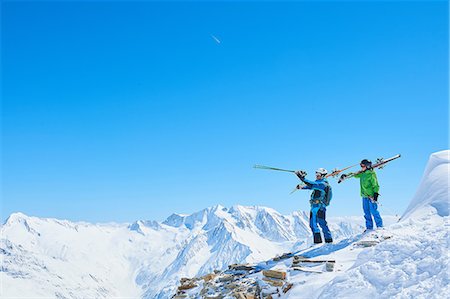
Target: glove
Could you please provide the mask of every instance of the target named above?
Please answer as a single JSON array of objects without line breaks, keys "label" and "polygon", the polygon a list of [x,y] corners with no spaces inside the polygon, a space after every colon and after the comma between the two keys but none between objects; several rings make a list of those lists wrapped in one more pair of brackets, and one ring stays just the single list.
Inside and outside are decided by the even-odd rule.
[{"label": "glove", "polygon": [[345,178],[349,175],[346,174],[342,174],[340,177],[340,179],[341,181],[345,179],[347,179]]},{"label": "glove", "polygon": [[305,171],[301,170],[299,171],[295,171],[295,173],[297,176],[298,177],[301,179],[304,179],[306,177],[307,173]]},{"label": "glove", "polygon": [[302,189],[303,187],[303,185],[298,184],[296,187],[296,189]]},{"label": "glove", "polygon": [[379,195],[379,193],[375,192],[373,196],[373,199],[376,203]]}]

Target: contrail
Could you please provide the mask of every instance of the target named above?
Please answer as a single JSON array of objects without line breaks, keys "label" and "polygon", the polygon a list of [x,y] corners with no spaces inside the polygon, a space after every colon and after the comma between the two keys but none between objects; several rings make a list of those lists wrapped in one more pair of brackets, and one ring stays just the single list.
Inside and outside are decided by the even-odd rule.
[{"label": "contrail", "polygon": [[222,42],[215,36],[211,34],[211,37],[219,44]]}]

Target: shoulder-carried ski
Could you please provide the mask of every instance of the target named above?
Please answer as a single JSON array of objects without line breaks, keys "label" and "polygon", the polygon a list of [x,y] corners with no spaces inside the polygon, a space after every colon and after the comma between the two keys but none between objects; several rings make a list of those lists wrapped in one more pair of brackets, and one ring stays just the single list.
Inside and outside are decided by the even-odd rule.
[{"label": "shoulder-carried ski", "polygon": [[[376,160],[376,163],[372,165],[372,169],[376,168],[381,169],[385,167],[387,163],[392,161],[401,157],[401,155],[399,154],[397,155],[387,159],[380,158]],[[340,183],[345,180],[363,172],[365,172],[361,170],[359,171],[354,173],[344,174],[339,178],[338,183]]]},{"label": "shoulder-carried ski", "polygon": [[353,167],[357,166],[359,164],[354,164],[356,165],[349,166],[342,169],[336,169],[338,168],[333,169],[331,173],[330,173],[325,176],[326,178],[331,177],[335,177],[337,176],[342,172]]}]

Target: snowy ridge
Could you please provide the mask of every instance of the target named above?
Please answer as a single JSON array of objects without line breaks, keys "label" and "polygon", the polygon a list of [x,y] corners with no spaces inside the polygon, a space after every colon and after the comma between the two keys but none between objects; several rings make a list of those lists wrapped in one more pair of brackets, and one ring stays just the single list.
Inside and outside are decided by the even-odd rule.
[{"label": "snowy ridge", "polygon": [[436,213],[440,216],[449,216],[449,212],[450,176],[450,149],[432,154],[430,157],[421,182],[417,191],[410,204],[403,214],[402,219],[406,219],[412,215],[430,211]]},{"label": "snowy ridge", "polygon": [[[449,150],[432,154],[418,190],[399,223],[395,217],[383,216],[386,227],[373,233],[361,234],[363,217],[329,217],[328,221],[335,240],[334,244],[309,247],[312,243],[307,212],[297,212],[284,216],[270,208],[235,206],[229,209],[218,205],[189,215],[173,214],[162,222],[140,220],[130,224],[98,224],[32,217],[19,213],[12,214],[1,228],[0,252],[3,260],[1,275],[3,286],[0,297],[103,298],[121,297],[132,298],[169,298],[174,294],[182,277],[198,277],[215,271],[222,271],[235,263],[249,263],[258,265],[259,269],[278,269],[287,273],[286,278],[293,286],[285,293],[280,293],[280,298],[353,298],[358,297],[389,298],[445,298],[450,291],[448,250],[449,212]],[[317,266],[310,271],[292,270],[293,256],[279,261],[272,258],[286,252],[294,252],[298,255],[335,261],[334,271],[324,272],[325,265]],[[256,281],[262,281],[262,271],[249,275]],[[199,298],[193,289],[189,298]]]},{"label": "snowy ridge", "polygon": [[[196,276],[227,268],[229,264],[261,261],[282,253],[303,248],[309,245],[311,238],[307,212],[298,212],[285,216],[270,208],[235,206],[230,209],[217,205],[189,215],[173,214],[161,223],[153,221],[136,221],[130,224],[98,224],[32,217],[19,213],[12,214],[1,228],[2,234],[0,249],[4,262],[1,273],[3,282],[2,296],[16,296],[72,298],[104,298],[117,297],[166,298],[172,294],[180,278]],[[337,238],[362,230],[362,217],[336,220],[328,219]]]},{"label": "snowy ridge", "polygon": [[[340,233],[342,238],[332,244],[317,245],[307,249],[301,249],[283,257],[259,261],[244,277],[240,272],[232,269],[216,273],[210,281],[203,278],[194,278],[188,282],[196,282],[193,286],[184,285],[177,293],[181,298],[201,298],[203,292],[213,297],[219,294],[229,298],[245,298],[262,295],[263,298],[350,298],[447,298],[450,291],[448,244],[449,240],[449,216],[448,212],[449,194],[449,150],[431,155],[420,186],[400,222],[388,223],[387,217],[383,215],[386,227],[369,233],[357,234],[350,228],[346,231],[341,224],[337,232],[333,226],[338,224],[337,218],[333,220],[331,226],[336,235]],[[275,270],[279,278],[268,282],[268,276],[267,270]],[[224,282],[228,276],[232,274],[231,282]]]}]

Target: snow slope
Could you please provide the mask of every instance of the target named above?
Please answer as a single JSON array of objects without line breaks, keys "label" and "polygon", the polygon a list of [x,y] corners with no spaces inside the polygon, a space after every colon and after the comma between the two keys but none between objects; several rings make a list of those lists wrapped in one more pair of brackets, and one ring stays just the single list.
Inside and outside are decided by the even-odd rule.
[{"label": "snow slope", "polygon": [[[316,251],[315,255],[325,259],[336,259],[338,271],[319,275],[301,273],[292,279],[297,286],[284,298],[441,298],[445,298],[450,294],[449,263],[449,219],[448,206],[449,202],[450,151],[446,150],[431,155],[420,184],[416,193],[405,212],[400,222],[389,226],[384,230],[376,232],[380,235],[388,234],[391,238],[373,247],[364,249],[348,246],[341,249],[336,248],[320,253]],[[362,236],[363,241],[371,236]]]},{"label": "snow slope", "polygon": [[[199,298],[202,291],[225,294],[229,298],[233,297],[229,286],[221,282],[226,275],[234,275],[232,282],[241,292],[254,293],[252,289],[244,286],[250,281],[258,285],[262,294],[276,294],[271,296],[284,299],[313,298],[446,298],[450,294],[449,263],[448,249],[449,241],[449,218],[448,214],[449,192],[449,151],[443,151],[431,155],[420,185],[415,195],[400,222],[388,225],[383,229],[361,234],[352,234],[332,244],[318,245],[295,252],[293,257],[289,256],[281,260],[275,259],[264,260],[253,266],[253,270],[244,274],[230,270],[218,274],[218,278],[208,283],[196,280],[197,286],[185,292],[186,298]],[[278,280],[280,288],[269,284],[262,270],[278,270],[286,273],[286,279]],[[334,261],[334,271],[327,272],[326,262],[311,263],[311,260]],[[307,258],[308,262],[293,264],[294,260],[303,260]],[[291,284],[293,286],[285,293],[286,286]]]},{"label": "snow slope", "polygon": [[[226,268],[229,264],[260,261],[288,251],[301,249],[309,245],[311,238],[307,214],[299,211],[285,217],[271,208],[235,206],[229,209],[218,205],[190,215],[173,214],[161,223],[153,221],[137,221],[131,224],[104,224],[76,223],[54,219],[33,218],[20,213],[12,214],[1,228],[0,252],[3,260],[1,274],[2,283],[1,296],[6,297],[99,298],[127,297],[132,298],[166,298],[173,293],[175,287],[181,277],[191,277]],[[350,235],[362,230],[363,217],[329,220],[331,226],[337,238]]]},{"label": "snow slope", "polygon": [[[162,223],[151,221],[137,221],[131,224],[89,224],[31,217],[18,213],[11,215],[1,229],[0,251],[2,259],[1,278],[2,282],[1,297],[102,298],[169,298],[173,294],[180,278],[198,276],[217,270],[225,270],[230,263],[257,263],[259,268],[287,270],[287,280],[295,284],[291,290],[279,298],[445,298],[450,291],[448,251],[449,245],[449,151],[441,151],[431,156],[416,194],[399,222],[393,217],[383,216],[387,228],[368,234],[361,234],[363,217],[330,218],[329,221],[336,243],[310,247],[311,237],[306,212],[298,212],[285,216],[270,208],[236,206],[229,209],[219,206],[211,207],[190,215],[173,214]],[[292,258],[274,262],[270,258],[285,252],[295,252],[306,257],[336,260],[335,272],[323,272],[323,265],[312,269],[322,273],[295,271],[291,268]],[[363,241],[383,240],[376,245],[368,248],[355,245]],[[250,275],[261,278],[261,271]]]}]

